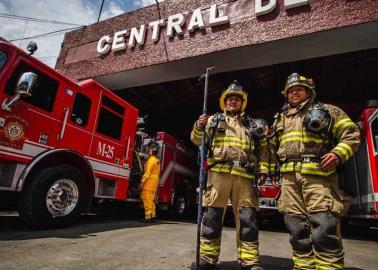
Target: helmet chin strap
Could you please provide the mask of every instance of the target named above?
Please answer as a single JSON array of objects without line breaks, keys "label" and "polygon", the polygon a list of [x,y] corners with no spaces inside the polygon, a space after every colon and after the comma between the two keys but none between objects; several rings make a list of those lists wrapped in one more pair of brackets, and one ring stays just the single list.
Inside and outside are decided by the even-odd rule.
[{"label": "helmet chin strap", "polygon": [[238,111],[235,111],[234,109],[227,107],[225,107],[225,111],[228,113],[230,113],[234,115],[240,114],[241,112],[240,108]]}]

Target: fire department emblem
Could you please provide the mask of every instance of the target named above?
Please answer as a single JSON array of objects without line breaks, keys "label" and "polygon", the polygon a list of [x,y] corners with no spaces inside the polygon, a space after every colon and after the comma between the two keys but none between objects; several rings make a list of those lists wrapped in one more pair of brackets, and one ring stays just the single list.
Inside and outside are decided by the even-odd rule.
[{"label": "fire department emblem", "polygon": [[17,141],[21,139],[23,137],[24,133],[24,126],[17,122],[10,122],[4,127],[5,135],[10,141]]}]

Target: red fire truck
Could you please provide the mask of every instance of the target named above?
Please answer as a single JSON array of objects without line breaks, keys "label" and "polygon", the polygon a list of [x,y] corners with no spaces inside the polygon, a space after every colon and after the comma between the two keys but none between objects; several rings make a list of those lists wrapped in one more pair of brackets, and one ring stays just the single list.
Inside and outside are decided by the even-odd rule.
[{"label": "red fire truck", "polygon": [[[69,225],[85,210],[89,198],[113,199],[123,201],[140,199],[132,192],[138,184],[138,178],[132,179],[130,176],[136,150],[140,146],[134,144],[138,135],[136,131],[138,115],[137,109],[92,79],[76,83],[27,54],[13,45],[0,39],[0,96],[1,104],[0,115],[0,192],[8,191],[18,196],[18,208],[21,217],[34,227],[52,227]],[[195,180],[190,154],[171,137],[165,133],[158,133],[156,141],[161,147],[159,155],[162,159],[162,174],[159,192],[159,200],[169,206],[179,215],[184,213],[191,204],[190,200],[194,197],[191,183]],[[146,145],[145,140],[150,139],[145,136],[137,142]],[[36,48],[31,44],[30,49],[31,55]]]},{"label": "red fire truck", "polygon": [[342,168],[339,174],[340,181],[343,188],[352,198],[351,206],[347,216],[351,218],[358,218],[366,220],[372,220],[376,223],[378,220],[378,116],[377,101],[372,101],[362,113],[357,122],[361,130],[361,144],[359,150]]},{"label": "red fire truck", "polygon": [[169,213],[175,217],[182,217],[196,206],[196,188],[198,179],[196,178],[197,172],[196,166],[193,162],[195,158],[190,150],[180,143],[175,138],[164,132],[158,132],[155,138],[151,138],[150,136],[143,132],[138,131],[136,135],[136,139],[133,163],[130,179],[130,183],[128,191],[128,201],[139,201],[139,185],[143,170],[143,165],[147,160],[147,154],[149,145],[156,144],[159,150],[158,156],[161,166],[161,171],[156,198],[160,209],[169,211]]}]

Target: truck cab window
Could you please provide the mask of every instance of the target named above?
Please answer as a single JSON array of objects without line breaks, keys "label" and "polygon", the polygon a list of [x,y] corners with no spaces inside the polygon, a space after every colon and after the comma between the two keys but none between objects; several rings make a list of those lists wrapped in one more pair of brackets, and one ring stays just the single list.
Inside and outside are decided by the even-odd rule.
[{"label": "truck cab window", "polygon": [[121,136],[124,116],[125,108],[109,98],[105,96],[103,96],[98,122],[97,131],[98,132],[114,139],[120,140]]},{"label": "truck cab window", "polygon": [[377,153],[378,153],[378,117],[374,117],[376,118],[373,120],[371,124],[372,136],[374,148],[374,152]]},{"label": "truck cab window", "polygon": [[32,96],[20,99],[39,108],[49,112],[52,112],[54,105],[59,84],[58,82],[40,71],[37,70],[24,62],[20,62],[16,68],[12,76],[8,81],[5,89],[5,93],[11,96],[15,95],[17,83],[22,73],[27,72],[34,72],[38,77],[37,85],[32,89]]},{"label": "truck cab window", "polygon": [[91,99],[84,95],[80,93],[77,93],[75,99],[72,111],[71,117],[71,121],[81,126],[86,126],[88,121],[90,112],[91,104]]},{"label": "truck cab window", "polygon": [[3,67],[4,67],[7,60],[7,55],[5,54],[6,53],[0,50],[0,71],[1,71]]}]

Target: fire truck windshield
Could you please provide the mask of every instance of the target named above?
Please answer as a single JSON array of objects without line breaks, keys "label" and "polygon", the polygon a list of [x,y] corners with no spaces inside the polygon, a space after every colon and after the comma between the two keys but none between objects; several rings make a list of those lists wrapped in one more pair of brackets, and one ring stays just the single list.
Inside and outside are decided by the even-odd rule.
[{"label": "fire truck windshield", "polygon": [[5,64],[7,60],[7,56],[4,52],[0,50],[0,70],[2,70],[2,69]]}]

